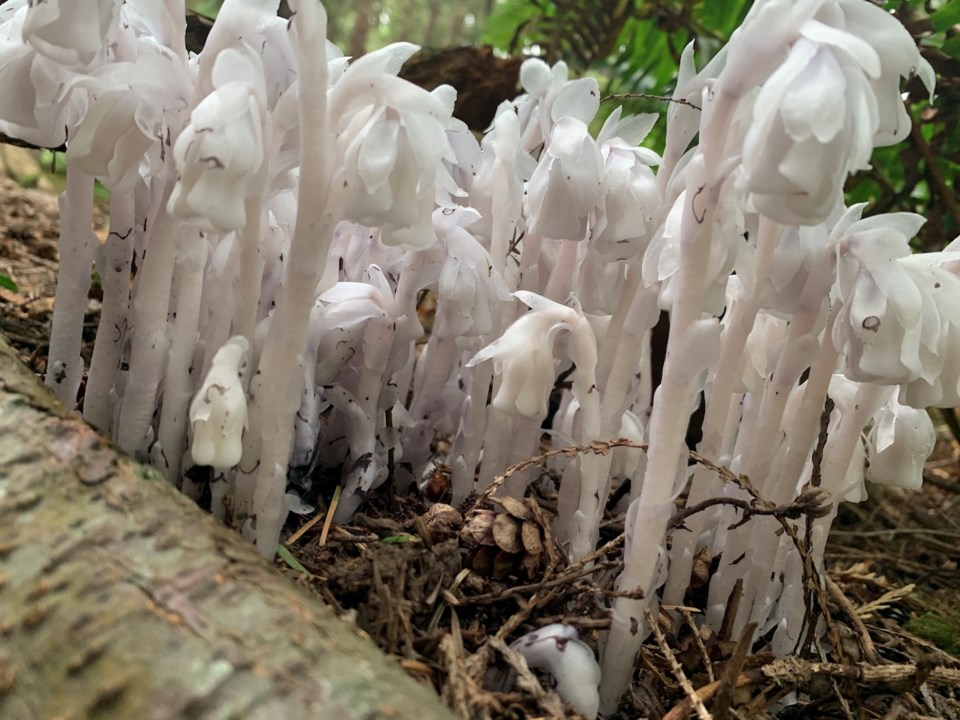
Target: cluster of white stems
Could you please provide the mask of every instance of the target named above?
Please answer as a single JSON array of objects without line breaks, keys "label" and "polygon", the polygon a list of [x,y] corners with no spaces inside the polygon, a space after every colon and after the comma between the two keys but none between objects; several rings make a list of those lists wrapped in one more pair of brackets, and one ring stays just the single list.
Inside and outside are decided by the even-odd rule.
[{"label": "cluster of white stems", "polygon": [[[589,130],[601,102],[595,79],[569,80],[566,65],[527,60],[520,73],[524,94],[500,107],[482,142],[451,116],[456,92],[446,85],[428,93],[396,76],[416,46],[398,43],[350,62],[326,38],[326,16],[318,0],[291,0],[292,20],[276,18],[277,0],[227,0],[200,55],[185,48],[183,0],[13,0],[0,7],[0,131],[43,146],[67,145],[67,188],[62,198],[61,259],[46,381],[66,404],[75,405],[84,371],[80,331],[93,267],[103,287],[102,312],[85,391],[84,417],[192,496],[200,492],[186,472],[196,465],[212,467],[213,514],[232,513],[264,554],[273,555],[290,503],[288,480],[321,468],[343,468],[340,522],[387,478],[406,488],[439,461],[452,467],[453,501],[460,502],[510,465],[537,453],[556,378],[563,372],[572,379],[551,419],[554,446],[624,438],[649,443],[649,455],[628,449],[564,461],[555,531],[574,561],[594,551],[611,487],[630,478],[621,591],[643,591],[616,600],[601,655],[600,706],[609,712],[631,679],[648,608],[682,601],[696,555],[721,556],[703,616],[716,628],[733,588],[742,588],[734,632],[752,622],[779,654],[792,651],[803,629],[802,562],[770,517],[738,525],[739,511],[722,505],[692,516],[666,543],[667,524],[682,493],[688,506],[719,495],[742,495],[704,467],[688,468],[685,434],[692,409],[705,398],[699,453],[748,477],[766,500],[786,504],[812,482],[830,494],[834,512],[806,526],[818,561],[838,502],[864,498],[864,480],[916,487],[935,436],[925,407],[960,405],[960,247],[915,256],[907,245],[924,219],[907,213],[862,218],[863,206],[844,208],[842,186],[847,174],[867,166],[874,147],[901,141],[910,130],[899,83],[917,73],[932,91],[933,74],[900,22],[866,0],[759,0],[725,49],[697,72],[691,46],[683,54],[662,155],[640,146],[657,117],[610,115],[595,138]],[[94,178],[111,190],[109,236],[101,245],[90,230]],[[651,387],[651,331],[664,309],[671,319],[660,386]],[[436,318],[426,343],[416,307],[427,290],[437,298]],[[815,474],[813,458],[828,397],[828,435]],[[502,491],[520,496],[531,477],[513,476]],[[445,458],[434,455],[438,434],[454,439]]]}]

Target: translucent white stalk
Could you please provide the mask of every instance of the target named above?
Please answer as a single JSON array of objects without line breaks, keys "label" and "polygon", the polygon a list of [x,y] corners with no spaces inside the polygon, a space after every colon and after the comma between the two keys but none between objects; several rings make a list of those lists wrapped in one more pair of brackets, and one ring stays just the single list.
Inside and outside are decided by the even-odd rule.
[{"label": "translucent white stalk", "polygon": [[[728,309],[731,318],[724,322],[720,356],[713,377],[708,384],[705,399],[705,414],[702,424],[703,434],[697,450],[706,457],[722,462],[719,451],[724,435],[723,431],[735,399],[734,389],[737,384],[744,361],[743,350],[756,318],[781,230],[780,225],[761,217],[755,259],[753,292],[747,297],[737,298]],[[681,604],[688,585],[697,543],[704,529],[710,521],[713,513],[697,513],[685,521],[685,528],[679,528],[674,532],[670,554],[669,574],[664,594],[664,603]],[[714,495],[717,485],[715,474],[699,467],[694,473],[686,506],[691,507]]]},{"label": "translucent white stalk", "polygon": [[285,496],[286,472],[293,440],[294,418],[300,399],[301,363],[307,340],[309,319],[319,280],[322,276],[339,212],[339,201],[330,195],[330,136],[327,108],[326,12],[316,0],[291,0],[291,30],[297,63],[299,98],[300,166],[300,197],[284,282],[279,291],[276,313],[271,324],[269,338],[261,356],[258,373],[271,385],[270,392],[261,389],[260,406],[251,417],[251,431],[259,434],[262,440],[252,509],[256,517],[256,543],[259,551],[267,557],[273,557],[286,513]]},{"label": "translucent white stalk", "polygon": [[[729,121],[736,107],[736,98],[725,93],[715,93],[711,113],[701,130],[703,153],[693,157],[687,169],[687,192],[681,228],[681,259],[678,274],[672,281],[678,283],[671,313],[671,324],[661,386],[657,390],[650,424],[648,464],[643,487],[633,517],[640,519],[631,527],[638,551],[625,556],[625,567],[618,581],[618,589],[643,592],[647,602],[652,602],[658,571],[659,554],[651,550],[662,546],[670,513],[664,511],[673,496],[680,455],[684,446],[689,414],[684,409],[691,407],[695,389],[693,362],[705,348],[697,347],[698,334],[707,328],[695,329],[702,316],[715,210],[724,176],[719,165]],[[621,597],[616,600],[611,620],[611,628],[602,664],[601,707],[606,712],[613,712],[632,675],[636,655],[647,631],[637,601]]]},{"label": "translucent white stalk", "polygon": [[452,503],[456,505],[466,499],[474,489],[477,467],[481,454],[488,416],[486,400],[493,377],[493,363],[483,363],[469,370],[466,389],[468,400],[465,404],[457,439],[453,448],[460,447],[460,453],[451,453],[453,469],[451,479],[452,495]]},{"label": "translucent white stalk", "polygon": [[120,362],[123,341],[126,335],[128,320],[130,272],[134,237],[134,195],[132,190],[115,189],[110,196],[110,228],[103,250],[102,263],[98,266],[103,296],[101,314],[87,381],[84,403],[84,418],[104,434],[110,435],[114,408],[111,399]]},{"label": "translucent white stalk", "polygon": [[[787,451],[763,497],[776,504],[785,504],[796,496],[804,467],[816,444],[820,429],[820,420],[830,381],[838,363],[838,354],[831,338],[832,323],[838,311],[836,306],[832,312],[826,328],[821,335],[821,349],[803,388],[803,395],[798,409],[785,426]],[[752,529],[751,545],[757,549],[744,591],[743,605],[747,607],[759,607],[770,594],[770,588],[774,581],[770,580],[770,565],[773,549],[772,544],[761,539],[770,537],[771,525],[763,522]],[[750,620],[759,619],[754,609],[749,616]],[[755,523],[762,518],[756,518],[751,522]]]},{"label": "translucent white stalk", "polygon": [[91,271],[96,243],[92,228],[92,211],[94,179],[77,168],[68,165],[66,190],[60,196],[61,229],[59,241],[59,262],[45,383],[67,407],[75,407],[84,367],[80,352],[84,317],[87,306]]},{"label": "translucent white stalk", "polygon": [[246,223],[239,236],[240,245],[238,285],[235,292],[236,303],[232,333],[246,336],[253,347],[254,337],[264,264],[260,249],[261,225],[262,221],[261,200],[259,196],[250,195],[245,200]]},{"label": "translucent white stalk", "polygon": [[181,240],[183,246],[177,262],[178,276],[178,288],[172,342],[164,380],[164,389],[158,433],[157,456],[153,462],[171,483],[178,484],[188,421],[188,408],[194,389],[200,382],[200,369],[194,367],[201,304],[203,277],[207,254],[207,242],[197,231],[185,231]]},{"label": "translucent white stalk", "polygon": [[146,450],[164,364],[168,349],[166,326],[177,247],[176,225],[167,212],[165,203],[173,184],[168,184],[164,190],[164,197],[148,233],[145,245],[145,255],[138,274],[138,287],[132,305],[132,331],[133,343],[128,376],[117,427],[117,441],[121,448],[130,453],[141,453]]}]

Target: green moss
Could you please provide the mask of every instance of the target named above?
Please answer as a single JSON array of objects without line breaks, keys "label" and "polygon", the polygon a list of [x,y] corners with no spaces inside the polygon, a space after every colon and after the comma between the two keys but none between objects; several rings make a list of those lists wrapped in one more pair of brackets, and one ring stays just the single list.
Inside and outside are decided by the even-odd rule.
[{"label": "green moss", "polygon": [[960,656],[960,612],[948,613],[929,611],[911,618],[905,625],[905,629],[921,638],[930,642],[946,652]]}]

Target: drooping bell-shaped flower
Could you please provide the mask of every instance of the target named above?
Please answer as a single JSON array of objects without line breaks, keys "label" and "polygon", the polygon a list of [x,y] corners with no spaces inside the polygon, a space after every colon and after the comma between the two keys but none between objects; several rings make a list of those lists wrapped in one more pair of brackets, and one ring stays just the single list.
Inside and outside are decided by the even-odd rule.
[{"label": "drooping bell-shaped flower", "polygon": [[23,27],[23,40],[49,59],[68,66],[89,65],[99,55],[105,53],[108,43],[107,39],[116,27],[122,0],[45,0],[41,2],[28,2],[28,10]]},{"label": "drooping bell-shaped flower", "polygon": [[395,76],[403,62],[420,48],[408,43],[397,43],[366,55],[352,63],[331,91],[329,101],[332,120],[339,125],[337,141],[343,160],[342,181],[347,189],[346,218],[363,225],[381,228],[380,241],[387,245],[413,249],[429,248],[436,240],[431,218],[439,188],[456,190],[442,161],[456,159],[446,134],[455,98],[455,91],[446,85],[429,92]]},{"label": "drooping bell-shaped flower", "polygon": [[937,435],[927,410],[902,405],[896,398],[896,393],[892,393],[890,397],[873,419],[873,425],[866,439],[867,455],[867,479],[873,482],[911,489],[919,489],[922,484],[924,463],[934,447]]},{"label": "drooping bell-shaped flower", "polygon": [[[899,91],[900,78],[918,70],[932,92],[932,75],[906,30],[884,11],[861,0],[824,3],[815,17],[809,17],[794,29],[770,29],[771,37],[781,32],[791,41],[785,59],[765,80],[753,103],[753,122],[744,138],[741,183],[756,210],[782,223],[808,225],[820,223],[841,203],[842,185],[848,173],[867,167],[873,148],[902,139],[909,130],[909,119],[903,109]],[[785,22],[800,19],[796,9],[776,15]],[[772,8],[789,4],[773,0],[757,13],[774,14]],[[732,43],[730,56],[738,56],[735,47]]]},{"label": "drooping bell-shaped flower", "polygon": [[190,122],[177,139],[173,149],[179,177],[168,204],[171,214],[208,229],[224,232],[241,228],[246,222],[244,199],[254,188],[257,175],[264,163],[265,144],[264,139],[266,117],[264,105],[263,72],[259,56],[245,44],[219,53],[213,73],[214,91],[201,101],[191,114]]},{"label": "drooping bell-shaped flower", "polygon": [[110,189],[131,181],[138,168],[140,159],[156,140],[155,132],[159,119],[158,108],[141,101],[137,94],[127,89],[116,89],[99,93],[71,138],[67,153],[67,162],[74,164],[88,174],[98,178]]},{"label": "drooping bell-shaped flower", "polygon": [[498,308],[511,298],[503,277],[494,271],[489,253],[466,228],[479,216],[470,208],[445,208],[434,211],[434,219],[442,255],[438,283],[438,303],[435,323],[436,331],[446,338],[475,337],[493,331],[495,318],[499,315]]},{"label": "drooping bell-shaped flower", "polygon": [[592,649],[580,640],[577,629],[570,625],[555,623],[535,630],[512,642],[510,649],[522,655],[530,668],[548,671],[554,678],[558,694],[573,707],[576,712],[585,718],[596,718],[599,707],[599,697],[598,688],[601,671]]},{"label": "drooping bell-shaped flower", "polygon": [[603,159],[595,140],[591,137],[585,123],[572,117],[564,117],[554,125],[549,142],[528,185],[525,203],[531,232],[543,237],[558,240],[583,240],[586,236],[590,214],[599,203],[603,194]]},{"label": "drooping bell-shaped flower", "polygon": [[642,115],[621,119],[621,108],[617,108],[607,119],[597,139],[604,162],[602,173],[603,191],[591,230],[591,247],[606,258],[627,259],[643,250],[653,231],[653,224],[659,211],[660,195],[657,180],[652,168],[661,161],[657,153],[638,146],[657,120],[657,115]]},{"label": "drooping bell-shaped flower", "polygon": [[521,146],[526,151],[531,151],[549,138],[552,126],[563,118],[573,118],[589,125],[599,109],[600,95],[596,78],[588,77],[570,80],[568,66],[561,60],[551,67],[540,59],[530,58],[522,64],[520,74],[520,84],[526,92],[514,101],[521,126]]},{"label": "drooping bell-shaped flower", "polygon": [[244,336],[235,336],[217,351],[210,369],[204,381],[190,405],[189,415],[193,436],[191,452],[195,464],[219,467],[231,467],[239,463],[242,453],[242,437],[247,415],[247,407],[242,378],[249,348],[249,341]]},{"label": "drooping bell-shaped flower", "polygon": [[513,295],[531,307],[531,311],[519,318],[499,338],[476,354],[466,365],[471,367],[488,360],[494,360],[495,373],[502,375],[500,388],[493,400],[493,407],[506,413],[522,415],[531,418],[542,417],[547,413],[549,397],[554,381],[553,344],[559,332],[566,331],[570,333],[567,352],[576,365],[579,374],[590,375],[595,370],[597,356],[595,336],[588,320],[577,310],[560,304],[531,292],[519,291]]},{"label": "drooping bell-shaped flower", "polygon": [[28,9],[26,0],[14,0],[0,6],[0,132],[46,147],[57,147],[65,142],[68,128],[74,125],[83,111],[86,93],[64,93],[64,87],[76,75],[73,71],[39,53],[32,45],[25,43],[22,36]]},{"label": "drooping bell-shaped flower", "polygon": [[843,305],[833,329],[833,342],[845,356],[844,373],[853,380],[889,384],[908,384],[921,378],[931,381],[943,371],[945,359],[942,355],[950,326],[954,324],[955,308],[938,306],[937,299],[944,296],[960,284],[955,276],[931,263],[929,257],[919,262],[911,257],[908,241],[925,221],[922,217],[907,212],[869,218],[850,224],[838,245],[838,293]]},{"label": "drooping bell-shaped flower", "polygon": [[960,248],[955,240],[943,252],[914,254],[899,261],[918,288],[922,298],[922,329],[919,347],[921,366],[920,376],[902,387],[899,401],[918,409],[930,406],[954,407],[960,404],[960,310],[956,300],[960,295]]}]

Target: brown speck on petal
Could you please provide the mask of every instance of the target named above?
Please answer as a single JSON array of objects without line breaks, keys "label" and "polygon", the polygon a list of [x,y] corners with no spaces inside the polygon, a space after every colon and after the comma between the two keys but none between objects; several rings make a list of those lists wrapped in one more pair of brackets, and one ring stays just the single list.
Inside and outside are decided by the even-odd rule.
[{"label": "brown speck on petal", "polygon": [[876,316],[868,316],[862,321],[862,325],[863,329],[874,332],[878,331],[880,324],[880,318]]}]

